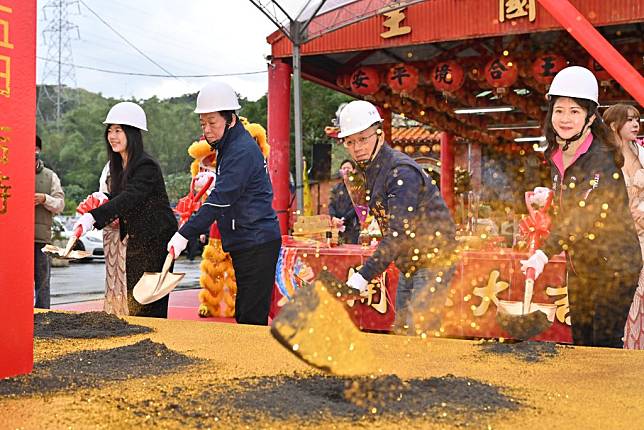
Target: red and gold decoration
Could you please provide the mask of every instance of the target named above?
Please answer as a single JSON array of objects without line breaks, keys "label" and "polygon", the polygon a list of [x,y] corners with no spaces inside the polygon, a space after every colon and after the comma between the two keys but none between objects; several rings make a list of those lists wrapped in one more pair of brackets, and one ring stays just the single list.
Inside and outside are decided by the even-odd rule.
[{"label": "red and gold decoration", "polygon": [[386,76],[387,84],[395,94],[399,94],[406,96],[416,89],[419,83],[419,72],[416,67],[402,63],[391,66],[388,70]]},{"label": "red and gold decoration", "polygon": [[433,66],[429,71],[430,75],[429,78],[436,90],[451,93],[460,90],[464,83],[465,79],[465,74],[462,66],[454,61],[442,61]]},{"label": "red and gold decoration", "polygon": [[494,88],[507,88],[513,85],[517,80],[519,73],[518,67],[512,60],[507,57],[497,57],[490,60],[486,65],[484,69],[484,76],[487,83]]},{"label": "red and gold decoration", "polygon": [[565,58],[558,54],[546,53],[538,56],[532,65],[532,71],[535,81],[541,84],[550,84],[558,72],[567,66],[567,62]]},{"label": "red and gold decoration", "polygon": [[369,66],[364,66],[356,69],[350,76],[350,88],[354,93],[365,96],[376,94],[380,85],[380,75],[377,68]]}]

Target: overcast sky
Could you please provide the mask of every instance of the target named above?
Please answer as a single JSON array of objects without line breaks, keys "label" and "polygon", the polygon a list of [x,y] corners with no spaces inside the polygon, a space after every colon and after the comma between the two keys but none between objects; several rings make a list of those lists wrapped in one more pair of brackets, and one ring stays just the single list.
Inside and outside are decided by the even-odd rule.
[{"label": "overcast sky", "polygon": [[[78,28],[70,31],[72,58],[67,61],[75,64],[75,81],[65,76],[64,83],[116,98],[133,98],[144,99],[154,96],[165,98],[197,91],[209,79],[218,79],[229,83],[243,96],[255,100],[267,92],[266,56],[271,52],[265,38],[277,28],[247,0],[79,0],[62,0],[68,2],[69,21]],[[58,0],[38,0],[37,82],[52,84],[57,83],[57,64],[41,59],[57,55],[56,49],[50,49],[46,41],[55,40],[52,33],[42,34],[48,23],[53,24],[52,18],[56,16],[56,9],[45,5],[58,3]],[[251,75],[214,78],[183,78],[127,76],[84,69],[79,66],[126,72],[153,74],[167,74],[164,69],[175,75],[224,74],[247,72],[263,72]],[[300,8],[304,1],[281,0],[291,13]],[[141,54],[116,34],[116,31],[146,55]],[[101,19],[115,29],[110,29]],[[144,57],[149,57],[161,67]]]}]

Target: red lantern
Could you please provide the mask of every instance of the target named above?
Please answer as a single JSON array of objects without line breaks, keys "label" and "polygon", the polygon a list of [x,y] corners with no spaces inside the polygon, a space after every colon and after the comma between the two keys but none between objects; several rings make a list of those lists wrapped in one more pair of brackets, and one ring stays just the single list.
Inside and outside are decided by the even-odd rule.
[{"label": "red lantern", "polygon": [[565,59],[561,56],[556,54],[542,54],[532,63],[532,71],[534,79],[541,84],[550,84],[554,78],[555,75],[561,70],[566,67],[567,63]]},{"label": "red lantern", "polygon": [[419,73],[416,67],[402,63],[399,63],[389,68],[387,75],[387,83],[394,93],[400,94],[401,93],[408,94],[418,87],[419,79]]},{"label": "red lantern", "polygon": [[341,88],[345,89],[349,89],[350,87],[350,75],[346,73],[341,73],[343,74],[339,74],[336,78],[336,85]]},{"label": "red lantern", "polygon": [[513,61],[506,57],[499,58],[494,58],[487,63],[484,70],[485,79],[488,84],[495,88],[505,88],[509,87],[515,83],[518,77],[518,67]]},{"label": "red lantern", "polygon": [[599,81],[608,81],[612,80],[612,76],[592,57],[589,57],[588,67]]},{"label": "red lantern", "polygon": [[434,86],[438,91],[451,92],[457,91],[463,86],[465,77],[463,68],[456,61],[441,61],[430,69],[430,79]]},{"label": "red lantern", "polygon": [[380,82],[379,74],[377,69],[369,66],[360,67],[351,74],[350,81],[350,88],[354,93],[362,95],[371,95],[377,92]]}]

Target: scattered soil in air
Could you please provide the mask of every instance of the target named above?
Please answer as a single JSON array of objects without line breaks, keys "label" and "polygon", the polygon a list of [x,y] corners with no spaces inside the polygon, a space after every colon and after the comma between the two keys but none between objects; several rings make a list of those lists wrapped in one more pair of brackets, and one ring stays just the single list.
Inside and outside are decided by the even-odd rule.
[{"label": "scattered soil in air", "polygon": [[92,350],[85,350],[71,353],[55,359],[42,361],[35,363],[31,374],[4,379],[0,379],[0,396],[5,395],[19,396],[24,395],[41,394],[64,390],[68,391],[83,388],[96,388],[103,385],[107,382],[171,373],[200,361],[168,349],[165,345],[153,342],[147,338],[134,344],[110,349]]},{"label": "scattered soil in air", "polygon": [[34,313],[34,337],[39,338],[74,338],[93,339],[135,335],[152,332],[152,328],[132,324],[114,315],[103,312],[69,313],[55,312]]},{"label": "scattered soil in air", "polygon": [[164,424],[171,420],[180,428],[196,428],[209,427],[214,421],[220,423],[299,422],[327,424],[331,422],[348,423],[359,421],[375,423],[380,420],[393,421],[421,418],[462,427],[472,426],[479,427],[497,412],[517,410],[520,406],[517,401],[503,393],[501,387],[451,375],[436,378],[403,380],[393,375],[377,377],[345,378],[320,375],[296,375],[290,376],[259,377],[233,380],[223,384],[212,383],[195,388],[177,387],[165,391],[157,398],[134,402],[121,398],[118,408],[128,410],[140,417],[163,417]]},{"label": "scattered soil in air", "polygon": [[499,342],[494,340],[492,341],[484,341],[480,346],[483,351],[487,353],[501,355],[510,355],[518,359],[528,362],[537,362],[547,358],[555,357],[558,353],[557,345],[555,343],[547,342],[528,341],[512,343],[513,342]]}]

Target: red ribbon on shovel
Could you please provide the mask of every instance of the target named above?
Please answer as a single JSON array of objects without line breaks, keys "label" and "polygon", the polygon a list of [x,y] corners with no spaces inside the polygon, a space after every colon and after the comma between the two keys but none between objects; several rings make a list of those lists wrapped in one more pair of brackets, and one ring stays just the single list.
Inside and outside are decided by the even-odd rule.
[{"label": "red ribbon on shovel", "polygon": [[189,192],[186,196],[179,199],[175,208],[174,207],[174,212],[180,216],[179,227],[183,226],[190,218],[194,212],[198,211],[202,205],[201,199],[205,192],[207,191],[214,179],[213,177],[209,177],[207,182],[198,193],[195,193],[194,187],[196,178],[192,179]]}]

